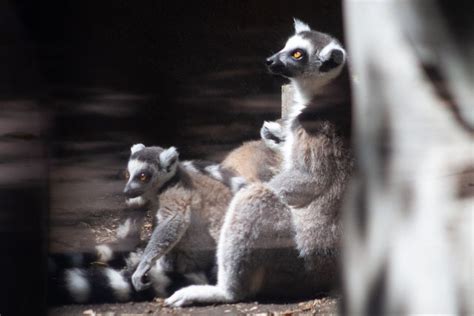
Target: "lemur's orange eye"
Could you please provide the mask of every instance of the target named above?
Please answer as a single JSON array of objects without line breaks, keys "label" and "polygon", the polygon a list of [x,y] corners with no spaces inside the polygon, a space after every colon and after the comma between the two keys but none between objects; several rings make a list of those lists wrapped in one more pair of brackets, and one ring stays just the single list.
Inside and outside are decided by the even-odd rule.
[{"label": "lemur's orange eye", "polygon": [[125,179],[127,179],[127,181],[130,177],[130,175],[128,171],[125,171],[124,174]]},{"label": "lemur's orange eye", "polygon": [[139,179],[142,183],[143,182],[147,181],[148,177],[145,173],[141,173],[139,177]]},{"label": "lemur's orange eye", "polygon": [[294,51],[293,51],[291,56],[295,59],[298,60],[302,58],[303,56],[303,52],[300,50],[296,50]]}]

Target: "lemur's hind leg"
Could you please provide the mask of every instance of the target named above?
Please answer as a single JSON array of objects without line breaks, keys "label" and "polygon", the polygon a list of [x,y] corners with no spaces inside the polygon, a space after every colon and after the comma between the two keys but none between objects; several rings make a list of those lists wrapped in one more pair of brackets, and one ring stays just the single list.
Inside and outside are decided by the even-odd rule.
[{"label": "lemur's hind leg", "polygon": [[226,303],[238,301],[253,296],[260,291],[267,277],[266,272],[272,269],[275,261],[272,257],[271,251],[293,243],[290,214],[288,209],[266,185],[259,183],[250,186],[238,192],[232,201],[227,212],[219,240],[217,253],[218,267],[218,276],[217,285],[195,285],[184,288],[176,292],[166,300],[166,305],[181,306],[197,303]]}]

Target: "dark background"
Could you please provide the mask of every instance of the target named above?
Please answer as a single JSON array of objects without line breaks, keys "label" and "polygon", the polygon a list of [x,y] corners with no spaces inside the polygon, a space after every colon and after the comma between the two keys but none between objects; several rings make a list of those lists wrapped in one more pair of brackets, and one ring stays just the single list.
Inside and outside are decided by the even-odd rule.
[{"label": "dark background", "polygon": [[[280,116],[280,86],[284,81],[266,74],[263,62],[266,57],[279,50],[292,32],[292,17],[298,17],[316,29],[330,33],[343,40],[340,1],[217,1],[30,1],[0,2],[0,242],[2,254],[1,269],[5,276],[1,283],[0,315],[37,315],[46,312],[45,298],[46,256],[48,245],[48,231],[65,225],[65,217],[54,217],[63,210],[59,205],[70,205],[74,195],[88,199],[87,192],[76,193],[70,183],[80,184],[91,192],[100,190],[124,166],[130,145],[137,142],[166,146],[176,145],[185,159],[198,158],[221,159],[226,152],[246,140],[258,138],[258,132],[263,120],[273,120]],[[106,171],[102,178],[87,172],[90,165]],[[325,98],[329,102],[338,102],[338,93],[329,91]]]}]

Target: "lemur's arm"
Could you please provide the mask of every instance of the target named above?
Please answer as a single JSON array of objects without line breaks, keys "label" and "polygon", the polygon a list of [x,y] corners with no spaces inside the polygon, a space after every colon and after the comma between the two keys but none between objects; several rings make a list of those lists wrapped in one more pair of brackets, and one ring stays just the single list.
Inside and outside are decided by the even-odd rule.
[{"label": "lemur's arm", "polygon": [[189,207],[185,212],[174,212],[162,220],[154,230],[150,239],[144,251],[143,255],[139,264],[132,276],[132,284],[137,291],[143,290],[151,285],[149,282],[147,283],[143,281],[143,278],[157,260],[171,250],[182,237],[188,228],[190,221]]},{"label": "lemur's arm", "polygon": [[270,180],[269,185],[281,199],[286,204],[293,207],[303,207],[307,205],[311,202],[328,187],[327,179],[316,177],[304,171],[296,169],[289,169],[291,170],[286,170],[276,175]]}]

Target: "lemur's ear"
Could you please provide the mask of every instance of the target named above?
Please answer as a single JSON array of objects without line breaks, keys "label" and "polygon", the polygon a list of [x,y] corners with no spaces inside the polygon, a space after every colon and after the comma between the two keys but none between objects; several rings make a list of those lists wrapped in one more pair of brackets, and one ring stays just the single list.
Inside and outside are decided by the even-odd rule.
[{"label": "lemur's ear", "polygon": [[130,151],[131,149],[131,154],[135,154],[134,153],[141,150],[145,148],[145,145],[144,145],[140,143],[139,144],[135,144],[131,147]]},{"label": "lemur's ear", "polygon": [[330,57],[330,61],[331,59],[334,63],[339,65],[343,63],[345,58],[345,54],[343,50],[339,49],[333,49],[331,52]]},{"label": "lemur's ear", "polygon": [[308,24],[307,24],[296,18],[293,18],[294,22],[295,35],[296,34],[297,34],[304,31],[309,31],[311,30]]},{"label": "lemur's ear", "polygon": [[346,54],[344,50],[339,43],[333,41],[324,47],[321,51],[319,55],[320,59],[324,62],[320,68],[320,72],[326,72],[332,70],[332,69],[344,64],[346,59]]},{"label": "lemur's ear", "polygon": [[329,44],[322,48],[319,54],[320,59],[324,61],[329,60],[333,60],[335,63],[340,64],[344,62],[345,58],[345,51],[340,44],[336,41],[331,41]]},{"label": "lemur's ear", "polygon": [[171,147],[167,149],[166,149],[160,153],[159,158],[160,164],[163,169],[165,169],[169,171],[172,166],[177,163],[179,155],[178,151],[175,147]]}]

